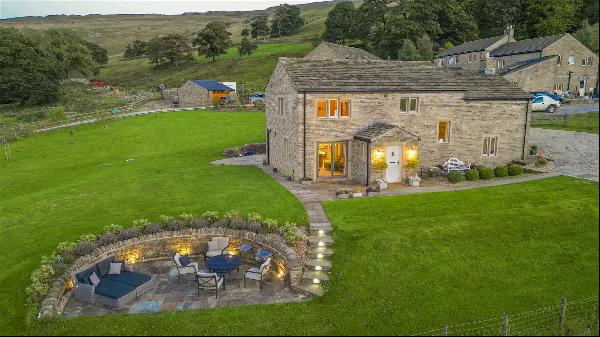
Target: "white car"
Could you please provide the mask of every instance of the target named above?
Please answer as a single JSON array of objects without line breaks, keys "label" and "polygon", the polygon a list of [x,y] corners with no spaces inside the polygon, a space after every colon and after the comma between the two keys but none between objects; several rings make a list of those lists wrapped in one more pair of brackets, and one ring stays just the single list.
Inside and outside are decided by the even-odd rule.
[{"label": "white car", "polygon": [[545,95],[538,95],[533,97],[532,102],[532,111],[545,111],[549,113],[555,113],[559,106],[560,108],[561,102],[554,99],[549,96]]}]

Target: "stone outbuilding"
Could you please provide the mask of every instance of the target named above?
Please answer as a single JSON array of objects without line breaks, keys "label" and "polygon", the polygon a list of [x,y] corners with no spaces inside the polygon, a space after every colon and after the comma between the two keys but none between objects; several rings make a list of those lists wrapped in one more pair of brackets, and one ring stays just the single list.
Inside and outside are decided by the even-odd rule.
[{"label": "stone outbuilding", "polygon": [[[280,58],[267,86],[266,118],[267,161],[270,166],[287,176],[297,179],[309,178],[318,181],[338,179],[364,184],[383,178],[390,182],[405,182],[415,169],[411,167],[417,162],[417,170],[440,165],[453,156],[471,163],[495,166],[523,159],[527,144],[529,104],[527,94],[501,77],[487,76],[478,72],[459,69],[443,69],[427,63],[374,60],[317,60]],[[374,163],[385,161],[389,167],[382,172],[376,172]]]},{"label": "stone outbuilding", "polygon": [[339,59],[349,59],[372,60],[379,60],[380,58],[375,55],[368,52],[362,49],[358,48],[340,45],[326,42],[322,42],[314,49],[308,54],[304,58],[306,59],[321,60],[332,59],[332,60]]},{"label": "stone outbuilding", "polygon": [[167,91],[164,94],[164,98],[180,106],[191,106],[200,107],[211,106],[222,97],[229,96],[236,90],[220,82],[212,80],[189,80],[180,87],[175,90]]},{"label": "stone outbuilding", "polygon": [[440,67],[458,68],[481,71],[489,75],[499,75],[528,92],[545,91],[561,94],[569,93],[577,97],[593,95],[598,89],[598,56],[586,47],[570,34],[564,34],[521,40],[514,40],[514,30],[512,26],[508,26],[503,35],[469,42],[441,51],[435,58],[434,63]]}]

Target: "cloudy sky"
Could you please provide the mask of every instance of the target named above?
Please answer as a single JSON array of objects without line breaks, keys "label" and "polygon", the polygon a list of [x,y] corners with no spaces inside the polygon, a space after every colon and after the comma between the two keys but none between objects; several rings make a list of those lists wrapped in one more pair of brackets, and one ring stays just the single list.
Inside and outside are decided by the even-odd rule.
[{"label": "cloudy sky", "polygon": [[264,9],[284,2],[294,4],[314,2],[319,0],[311,0],[307,1],[297,0],[221,0],[217,1],[211,0],[191,0],[183,1],[175,0],[171,1],[159,0],[124,0],[118,1],[86,0],[47,0],[43,1],[35,0],[0,0],[0,19],[28,16],[39,16],[63,14],[76,14],[80,15],[93,14],[143,14],[148,13],[171,14],[180,14],[184,12],[199,12],[225,10],[249,10]]}]

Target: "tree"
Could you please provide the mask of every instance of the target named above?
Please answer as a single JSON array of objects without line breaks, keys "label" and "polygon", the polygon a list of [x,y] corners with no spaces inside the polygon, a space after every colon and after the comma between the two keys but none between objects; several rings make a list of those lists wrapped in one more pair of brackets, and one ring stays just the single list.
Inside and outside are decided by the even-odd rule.
[{"label": "tree", "polygon": [[428,35],[424,35],[416,39],[416,47],[419,57],[420,60],[427,61],[432,61],[433,59],[433,44],[431,40]]},{"label": "tree", "polygon": [[355,18],[355,37],[362,40],[367,41],[372,32],[374,26],[381,27],[385,26],[385,18],[388,10],[386,0],[365,0],[358,9]]},{"label": "tree", "polygon": [[70,70],[76,70],[89,77],[93,72],[94,68],[92,54],[86,45],[86,41],[81,38],[73,31],[69,29],[57,28],[53,28],[45,31],[33,32],[29,32],[40,45],[40,47],[53,54],[60,64],[60,69],[62,73],[62,78],[67,78]]},{"label": "tree", "polygon": [[416,47],[413,41],[409,39],[404,39],[401,47],[398,53],[398,59],[405,61],[414,61],[419,59],[419,55]]},{"label": "tree", "polygon": [[394,59],[398,58],[400,49],[404,43],[404,39],[410,39],[414,36],[421,36],[425,34],[422,28],[418,24],[411,20],[392,14],[386,15],[385,23],[374,26],[368,40],[370,45],[378,56],[385,59]]},{"label": "tree", "polygon": [[146,47],[147,43],[143,41],[139,40],[134,40],[132,43],[128,44],[125,50],[124,55],[125,58],[130,58],[142,56],[144,55],[146,51]]},{"label": "tree", "polygon": [[51,102],[58,98],[60,86],[60,81],[63,75],[61,63],[57,60],[53,54],[43,48],[39,41],[28,34],[13,28],[0,28],[0,103],[10,103],[35,104]]},{"label": "tree", "polygon": [[245,55],[249,56],[258,48],[257,44],[253,41],[249,39],[248,34],[243,34],[245,30],[242,30],[242,39],[239,46],[238,47],[238,52],[240,57],[244,56]]},{"label": "tree", "polygon": [[478,36],[478,29],[475,21],[472,16],[468,14],[457,0],[432,0],[435,1],[441,1],[440,9],[437,14],[438,21],[441,23],[441,27],[442,33],[440,37],[442,39],[451,41],[455,44],[459,44],[476,39]]},{"label": "tree", "polygon": [[342,1],[344,2],[337,3],[333,9],[329,12],[325,21],[325,30],[323,34],[323,40],[336,43],[339,42],[345,44],[348,39],[354,38],[355,34],[354,26],[355,22],[356,9],[353,2],[349,1]]},{"label": "tree", "polygon": [[268,21],[268,15],[260,15],[254,16],[251,20],[250,27],[251,38],[256,39],[260,37],[264,37],[269,36],[270,31]]},{"label": "tree", "polygon": [[231,44],[230,36],[232,34],[226,30],[226,25],[222,22],[215,21],[207,24],[203,30],[197,33],[197,35],[193,42],[194,46],[198,46],[198,51],[199,55],[203,55],[207,58],[211,57],[213,62],[215,61],[216,57],[227,52],[227,50]]},{"label": "tree", "polygon": [[275,12],[273,18],[271,22],[271,28],[270,37],[276,37],[289,36],[293,35],[297,33],[300,27],[304,26],[304,19],[300,15],[301,12],[299,7],[287,4],[283,4],[278,7]]},{"label": "tree", "polygon": [[108,60],[108,57],[107,50],[97,44],[90,42],[85,41],[85,44],[89,50],[90,50],[93,61],[97,64],[106,64]]},{"label": "tree", "polygon": [[575,33],[575,37],[583,44],[588,48],[592,50],[593,50],[592,42],[593,42],[592,34],[592,30],[587,20],[584,20],[582,27]]},{"label": "tree", "polygon": [[145,55],[157,66],[164,62],[178,66],[179,62],[189,57],[189,53],[191,49],[188,39],[179,34],[169,34],[165,36],[157,36],[151,39],[146,45],[146,51]]}]

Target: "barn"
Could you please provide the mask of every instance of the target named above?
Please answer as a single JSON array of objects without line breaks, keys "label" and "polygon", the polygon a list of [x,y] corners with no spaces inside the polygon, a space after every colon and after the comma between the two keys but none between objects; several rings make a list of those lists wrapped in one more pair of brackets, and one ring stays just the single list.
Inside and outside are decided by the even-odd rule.
[{"label": "barn", "polygon": [[189,80],[177,89],[176,97],[173,100],[181,106],[207,106],[212,105],[222,97],[230,96],[234,91],[234,89],[220,82],[212,80]]}]

